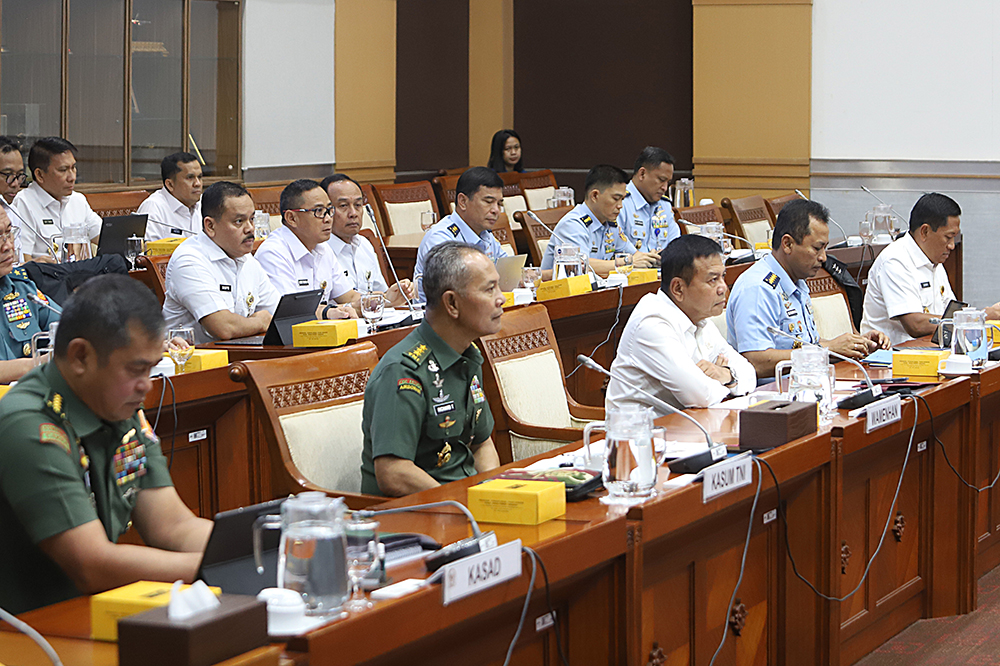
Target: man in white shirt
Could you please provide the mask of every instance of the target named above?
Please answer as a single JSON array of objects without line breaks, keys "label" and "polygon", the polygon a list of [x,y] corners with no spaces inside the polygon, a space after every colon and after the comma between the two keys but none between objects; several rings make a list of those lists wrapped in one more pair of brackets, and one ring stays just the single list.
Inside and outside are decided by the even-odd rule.
[{"label": "man in white shirt", "polygon": [[[864,313],[861,325],[861,332],[880,331],[888,336],[893,345],[934,333],[937,326],[931,319],[942,316],[949,301],[955,298],[943,264],[955,246],[955,241],[960,232],[960,206],[948,196],[937,193],[928,193],[920,197],[910,212],[910,231],[883,250],[872,265],[864,301]],[[987,319],[1000,319],[1000,303],[986,308]]]},{"label": "man in white shirt", "polygon": [[726,303],[725,265],[721,247],[711,239],[696,234],[676,238],[661,253],[661,287],[657,292],[644,296],[636,306],[625,328],[611,369],[612,375],[606,394],[606,409],[632,404],[651,406],[657,416],[665,414],[664,408],[624,383],[620,378],[660,398],[678,409],[709,407],[731,396],[747,394],[757,386],[754,367],[728,344],[710,318],[722,314]]},{"label": "man in white shirt", "polygon": [[171,256],[166,273],[166,293],[163,312],[168,328],[191,326],[194,330],[196,343],[258,335],[266,332],[280,296],[271,284],[266,273],[251,253],[254,241],[253,217],[255,205],[246,189],[229,181],[219,181],[205,190],[202,200],[204,216],[202,232],[181,244]]},{"label": "man in white shirt", "polygon": [[358,183],[345,174],[335,174],[324,179],[321,184],[333,207],[332,232],[328,244],[334,253],[344,274],[357,292],[372,291],[384,293],[388,305],[394,307],[407,307],[407,299],[413,300],[417,296],[410,280],[404,278],[389,288],[383,275],[372,243],[360,233],[364,214],[364,197]]},{"label": "man in white shirt", "polygon": [[329,199],[318,182],[308,179],[301,179],[292,182],[281,191],[280,204],[283,225],[271,233],[254,255],[268,275],[272,284],[281,295],[317,289],[323,289],[323,296],[316,313],[318,319],[356,318],[360,307],[360,297],[342,271],[332,250],[327,244],[331,234],[331,207]]},{"label": "man in white shirt", "polygon": [[136,213],[148,215],[145,236],[146,240],[153,241],[168,237],[182,236],[186,237],[194,235],[200,231],[202,220],[200,200],[202,192],[202,169],[195,155],[188,152],[179,152],[166,156],[161,162],[161,175],[163,187],[150,195],[140,205]]},{"label": "man in white shirt", "polygon": [[20,264],[23,252],[20,231],[22,226],[21,221],[11,206],[14,198],[20,191],[27,176],[19,142],[15,138],[6,136],[0,136],[0,207],[6,211],[12,227],[17,229],[15,243],[15,263]]},{"label": "man in white shirt", "polygon": [[22,220],[26,233],[21,233],[26,262],[38,257],[51,256],[56,247],[53,243],[53,237],[62,236],[67,225],[85,225],[87,235],[94,243],[98,241],[103,221],[91,208],[84,195],[74,191],[77,174],[76,147],[67,140],[57,137],[46,137],[36,141],[29,152],[28,166],[34,180],[28,187],[16,195],[12,205]]}]

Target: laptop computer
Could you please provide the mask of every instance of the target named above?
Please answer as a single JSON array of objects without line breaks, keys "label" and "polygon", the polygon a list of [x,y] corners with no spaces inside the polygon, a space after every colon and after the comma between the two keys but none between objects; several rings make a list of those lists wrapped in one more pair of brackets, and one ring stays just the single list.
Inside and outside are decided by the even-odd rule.
[{"label": "laptop computer", "polygon": [[113,216],[104,218],[98,244],[97,254],[117,254],[125,257],[126,241],[130,236],[144,237],[148,216],[144,214],[132,214],[121,216]]},{"label": "laptop computer", "polygon": [[281,530],[264,530],[262,536],[263,574],[257,573],[253,550],[253,525],[259,515],[280,515],[280,507],[286,498],[282,498],[263,503],[218,513],[215,517],[212,531],[204,552],[197,578],[205,581],[208,585],[220,587],[225,593],[255,595],[267,587],[275,587],[277,578],[278,546]]},{"label": "laptop computer", "polygon": [[265,335],[252,336],[224,341],[220,341],[221,344],[247,346],[272,345],[292,345],[292,325],[316,319],[316,310],[322,298],[323,290],[318,289],[283,295],[275,311],[268,329]]}]

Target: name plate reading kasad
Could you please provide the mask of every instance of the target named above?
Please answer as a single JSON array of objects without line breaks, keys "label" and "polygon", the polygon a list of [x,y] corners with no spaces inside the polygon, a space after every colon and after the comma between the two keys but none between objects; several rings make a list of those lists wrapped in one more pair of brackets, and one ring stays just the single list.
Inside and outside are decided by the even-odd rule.
[{"label": "name plate reading kasad", "polygon": [[749,455],[742,455],[722,461],[704,469],[703,474],[703,503],[707,503],[724,494],[750,484],[753,476],[753,461]]},{"label": "name plate reading kasad", "polygon": [[874,430],[901,420],[901,399],[900,395],[896,394],[867,405],[866,410],[866,433],[870,433]]},{"label": "name plate reading kasad", "polygon": [[443,605],[447,605],[455,601],[503,582],[521,576],[522,559],[520,538],[497,547],[456,561],[444,566],[442,591],[443,595]]}]

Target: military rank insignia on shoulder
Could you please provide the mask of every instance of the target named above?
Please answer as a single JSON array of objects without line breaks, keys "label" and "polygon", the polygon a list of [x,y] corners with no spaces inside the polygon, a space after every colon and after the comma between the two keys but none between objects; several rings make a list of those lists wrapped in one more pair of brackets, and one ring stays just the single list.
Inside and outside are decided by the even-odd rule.
[{"label": "military rank insignia on shoulder", "polygon": [[584,225],[585,225],[589,226],[593,221],[593,219],[589,216],[591,215],[585,215],[580,218]]},{"label": "military rank insignia on shoulder", "polygon": [[422,396],[423,388],[419,381],[412,378],[400,378],[397,383],[397,393],[406,390],[412,391]]},{"label": "military rank insignia on shoulder", "polygon": [[447,228],[456,238],[460,236],[460,229],[456,223],[451,223]]},{"label": "military rank insignia on shoulder", "polygon": [[412,349],[403,353],[404,360],[408,359],[418,366],[429,352],[429,348],[425,343],[420,343]]},{"label": "military rank insignia on shoulder", "polygon": [[770,272],[764,277],[763,282],[764,282],[773,288],[776,288],[779,282],[780,278],[774,272]]},{"label": "military rank insignia on shoulder", "polygon": [[26,270],[22,267],[16,267],[10,272],[10,277],[26,281],[30,279]]},{"label": "military rank insignia on shoulder", "polygon": [[39,425],[39,439],[42,444],[54,444],[62,448],[67,454],[71,453],[70,444],[67,434],[62,428],[50,423],[44,423]]}]

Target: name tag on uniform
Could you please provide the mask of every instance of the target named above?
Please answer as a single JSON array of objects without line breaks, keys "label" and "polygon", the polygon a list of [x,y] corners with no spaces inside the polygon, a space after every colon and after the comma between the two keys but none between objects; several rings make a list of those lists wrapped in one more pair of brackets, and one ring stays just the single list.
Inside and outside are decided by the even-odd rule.
[{"label": "name tag on uniform", "polygon": [[308,287],[309,285],[309,280],[307,279],[299,279],[297,283],[299,287]]},{"label": "name tag on uniform", "polygon": [[183,233],[182,229],[178,228],[170,228],[170,233],[174,235],[182,235]]},{"label": "name tag on uniform", "polygon": [[434,411],[436,415],[439,415],[451,412],[455,410],[455,405],[454,401],[450,401],[442,404],[438,404],[434,406]]},{"label": "name tag on uniform", "polygon": [[42,222],[43,225],[53,225],[54,223],[53,219],[43,219]]},{"label": "name tag on uniform", "polygon": [[231,285],[225,284],[220,284],[220,291],[225,292],[230,292],[233,290],[232,289]]},{"label": "name tag on uniform", "polygon": [[922,282],[920,286],[925,289],[931,287],[931,283],[929,282]]}]

